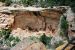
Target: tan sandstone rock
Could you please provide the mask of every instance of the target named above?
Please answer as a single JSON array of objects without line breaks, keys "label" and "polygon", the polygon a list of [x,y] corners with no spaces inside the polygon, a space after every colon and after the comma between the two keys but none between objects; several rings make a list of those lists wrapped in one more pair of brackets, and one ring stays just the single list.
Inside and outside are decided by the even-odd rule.
[{"label": "tan sandstone rock", "polygon": [[15,21],[13,26],[15,26],[12,28],[16,28],[27,29],[27,28],[34,31],[45,30],[46,30],[47,27],[49,30],[54,32],[57,28],[58,26],[59,20],[61,15],[60,11],[56,10],[47,10],[45,11],[40,12],[42,11],[27,11],[23,12],[22,10],[22,12],[20,11],[16,13],[14,14],[16,14],[15,17]]},{"label": "tan sandstone rock", "polygon": [[9,15],[4,13],[0,13],[0,28],[4,28],[9,27],[13,24],[14,20],[14,16],[13,15]]},{"label": "tan sandstone rock", "polygon": [[29,46],[23,50],[46,50],[46,48],[44,44],[40,42],[38,43],[34,43]]}]

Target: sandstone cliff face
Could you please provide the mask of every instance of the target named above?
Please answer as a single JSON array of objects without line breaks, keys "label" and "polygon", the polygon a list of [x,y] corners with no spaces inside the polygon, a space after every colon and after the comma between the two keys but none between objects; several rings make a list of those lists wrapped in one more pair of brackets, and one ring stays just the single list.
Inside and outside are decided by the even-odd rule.
[{"label": "sandstone cliff face", "polygon": [[24,11],[20,12],[16,12],[15,18],[13,19],[15,19],[14,23],[13,27],[14,26],[13,28],[15,28],[28,29],[33,31],[46,30],[47,29],[54,32],[57,28],[57,26],[59,22],[58,22],[60,18],[61,14],[62,13],[57,10],[46,10],[44,11],[28,11],[22,12]]},{"label": "sandstone cliff face", "polygon": [[[15,22],[14,20],[15,24],[14,22],[15,25],[13,25],[17,28],[21,28],[24,29],[29,28],[31,30],[36,29],[34,30],[38,30],[45,27],[46,26],[42,26],[44,25],[44,21],[43,17],[39,16],[37,14],[33,14],[37,12],[20,12],[18,13],[17,13],[15,17]],[[36,17],[36,15],[37,15],[37,16]]]},{"label": "sandstone cliff face", "polygon": [[39,35],[45,33],[48,35],[51,35],[52,33],[56,33],[56,32],[58,28],[59,21],[61,14],[62,16],[62,11],[53,9],[48,9],[50,10],[36,11],[19,11],[21,10],[15,11],[15,9],[12,13],[4,12],[0,13],[0,28],[12,28],[12,32],[10,32],[14,35],[16,35],[20,37],[21,35],[22,39],[24,37],[28,37],[29,36],[36,35],[34,36]]}]

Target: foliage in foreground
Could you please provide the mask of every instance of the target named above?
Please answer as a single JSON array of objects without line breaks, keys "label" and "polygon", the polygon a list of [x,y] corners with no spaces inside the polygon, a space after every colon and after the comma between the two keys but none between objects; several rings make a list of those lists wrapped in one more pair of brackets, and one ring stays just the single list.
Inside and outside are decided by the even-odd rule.
[{"label": "foliage in foreground", "polygon": [[44,34],[39,38],[41,42],[45,45],[49,45],[52,38],[53,37],[48,37]]},{"label": "foliage in foreground", "polygon": [[9,29],[2,29],[0,32],[0,43],[1,45],[5,45],[9,47],[12,47],[16,45],[20,40],[18,37],[14,37],[13,35],[9,35],[11,34],[11,30]]},{"label": "foliage in foreground", "polygon": [[62,16],[60,20],[60,35],[63,36],[64,36],[65,32],[66,30],[67,32],[68,26],[68,21],[67,21],[65,16]]},{"label": "foliage in foreground", "polygon": [[[55,46],[55,48],[63,44],[64,42],[60,40],[61,41],[56,41],[58,39],[52,40],[54,38],[50,36],[49,37],[44,34],[39,37],[31,36],[30,39],[37,42],[37,41],[41,41],[48,49],[54,49]],[[55,41],[55,42],[52,48],[51,39],[53,43]]]}]

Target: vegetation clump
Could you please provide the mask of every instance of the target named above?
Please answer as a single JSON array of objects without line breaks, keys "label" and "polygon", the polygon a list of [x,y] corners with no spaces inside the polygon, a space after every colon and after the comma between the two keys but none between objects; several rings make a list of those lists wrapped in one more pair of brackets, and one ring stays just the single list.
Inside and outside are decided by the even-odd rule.
[{"label": "vegetation clump", "polygon": [[1,45],[5,45],[9,47],[12,47],[16,45],[20,40],[18,37],[14,37],[13,35],[9,35],[11,34],[11,30],[9,29],[2,29],[0,32],[0,43]]},{"label": "vegetation clump", "polygon": [[63,36],[66,34],[67,34],[68,28],[68,21],[67,21],[65,16],[62,16],[60,20],[60,35]]},{"label": "vegetation clump", "polygon": [[51,41],[52,37],[47,37],[44,33],[40,38],[40,40],[43,44],[48,45],[49,45],[50,41]]}]

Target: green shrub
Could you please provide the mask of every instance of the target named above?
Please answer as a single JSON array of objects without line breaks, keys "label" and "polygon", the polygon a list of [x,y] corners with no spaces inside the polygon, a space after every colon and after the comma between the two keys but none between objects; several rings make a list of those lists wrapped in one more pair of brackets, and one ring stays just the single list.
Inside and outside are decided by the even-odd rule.
[{"label": "green shrub", "polygon": [[6,40],[10,35],[11,30],[9,29],[2,29],[0,32],[0,37],[4,37]]},{"label": "green shrub", "polygon": [[64,15],[61,20],[61,22],[60,26],[63,31],[66,31],[64,30],[68,29],[68,22],[66,21],[66,17]]},{"label": "green shrub", "polygon": [[5,2],[5,0],[0,0],[0,2]]},{"label": "green shrub", "polygon": [[27,5],[27,1],[25,0],[21,0],[21,2],[25,7]]},{"label": "green shrub", "polygon": [[64,42],[63,41],[59,41],[59,42],[55,44],[55,48],[59,47],[59,46],[64,44]]},{"label": "green shrub", "polygon": [[38,39],[38,37],[32,36],[29,37],[31,38],[29,39],[34,40]]},{"label": "green shrub", "polygon": [[13,35],[9,35],[11,36],[7,39],[6,40],[5,44],[10,47],[12,47],[16,45],[20,40],[18,37],[14,37]]},{"label": "green shrub", "polygon": [[48,45],[50,45],[50,40],[51,42],[52,37],[48,37],[44,34],[39,38],[41,42],[47,46]]},{"label": "green shrub", "polygon": [[7,6],[11,5],[12,1],[13,0],[5,0],[5,5]]},{"label": "green shrub", "polygon": [[63,34],[67,31],[68,27],[68,21],[67,21],[65,16],[63,16],[61,17],[60,26],[60,35],[63,36],[65,35]]},{"label": "green shrub", "polygon": [[29,6],[30,5],[31,6],[35,4],[36,3],[38,3],[36,1],[38,0],[21,0],[20,2],[25,6]]},{"label": "green shrub", "polygon": [[16,45],[20,40],[18,37],[14,37],[13,35],[9,35],[11,34],[11,30],[9,29],[2,29],[0,32],[0,44],[10,46],[8,47],[12,47]]},{"label": "green shrub", "polygon": [[12,0],[0,0],[0,2],[6,3],[4,4],[7,6],[9,6],[12,2]]}]

